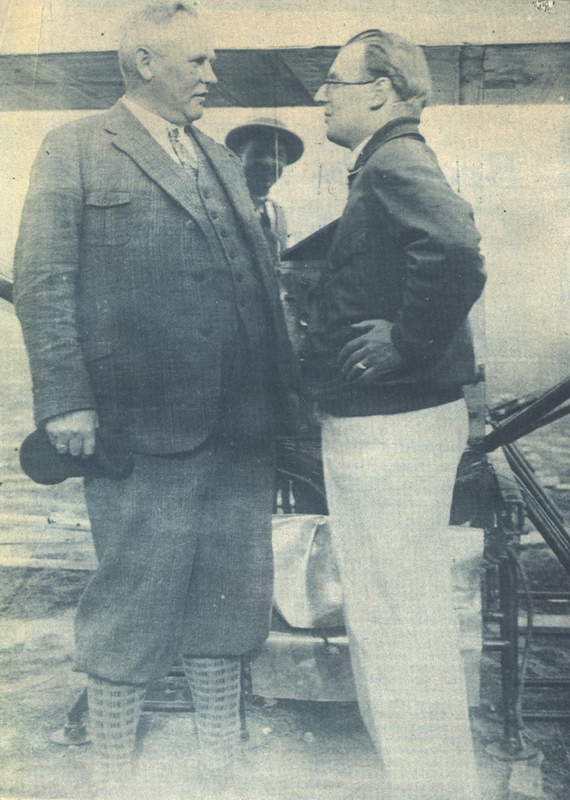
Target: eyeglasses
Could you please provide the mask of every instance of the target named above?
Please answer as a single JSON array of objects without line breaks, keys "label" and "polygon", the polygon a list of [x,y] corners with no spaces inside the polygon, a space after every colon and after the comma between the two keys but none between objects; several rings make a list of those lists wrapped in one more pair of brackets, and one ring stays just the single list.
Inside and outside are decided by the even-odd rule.
[{"label": "eyeglasses", "polygon": [[330,79],[326,79],[321,86],[353,85],[365,85],[373,83],[376,81],[376,78],[364,81],[351,81],[353,82]]}]

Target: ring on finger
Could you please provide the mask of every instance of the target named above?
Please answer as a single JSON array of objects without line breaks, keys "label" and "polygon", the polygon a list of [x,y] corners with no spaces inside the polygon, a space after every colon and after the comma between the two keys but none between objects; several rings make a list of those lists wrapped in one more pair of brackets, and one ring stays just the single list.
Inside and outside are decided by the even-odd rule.
[{"label": "ring on finger", "polygon": [[365,371],[369,368],[362,362],[364,361],[360,361],[354,366],[357,368],[361,370],[361,371]]}]

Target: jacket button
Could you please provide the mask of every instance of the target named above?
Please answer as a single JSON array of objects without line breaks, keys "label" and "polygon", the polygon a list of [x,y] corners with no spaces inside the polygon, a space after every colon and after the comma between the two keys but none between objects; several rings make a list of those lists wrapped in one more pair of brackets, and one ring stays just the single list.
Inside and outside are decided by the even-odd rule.
[{"label": "jacket button", "polygon": [[215,209],[210,212],[211,214],[212,219],[217,220],[219,217],[219,213]]},{"label": "jacket button", "polygon": [[202,190],[202,194],[205,199],[209,198],[211,194],[210,190],[207,187]]},{"label": "jacket button", "polygon": [[188,220],[186,223],[186,227],[189,229],[192,229],[196,227],[195,224],[196,223],[192,220]]}]

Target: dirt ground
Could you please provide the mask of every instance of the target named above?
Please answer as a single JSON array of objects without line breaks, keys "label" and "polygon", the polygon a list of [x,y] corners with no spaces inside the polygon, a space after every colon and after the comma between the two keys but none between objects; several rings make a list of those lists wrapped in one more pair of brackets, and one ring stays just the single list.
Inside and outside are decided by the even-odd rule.
[{"label": "dirt ground", "polygon": [[[0,569],[2,618],[0,646],[0,670],[5,684],[0,704],[2,760],[0,798],[89,799],[90,746],[66,747],[50,743],[50,736],[65,723],[65,715],[83,687],[84,677],[71,671],[73,608],[88,574],[76,571],[6,568]],[[244,742],[240,768],[249,782],[247,796],[261,800],[377,800],[380,781],[375,757],[354,703],[314,703],[254,698],[247,705],[249,740]],[[501,800],[528,797],[567,800],[570,784],[570,722],[527,722],[527,740],[535,742],[544,755],[528,762],[508,763],[488,756],[484,747],[501,736],[499,669],[497,659],[492,654],[483,656],[482,705],[473,716],[473,727],[485,800]],[[192,800],[196,781],[195,740],[191,713],[145,712],[139,733],[139,787],[137,797],[153,800],[171,798]],[[536,675],[568,674],[570,657],[561,640],[553,637],[537,640],[529,674]],[[154,686],[150,696],[181,699],[182,687],[175,681]],[[544,695],[533,700],[535,706],[555,708],[566,702],[563,694],[551,697]],[[513,793],[518,786],[525,794]]]}]

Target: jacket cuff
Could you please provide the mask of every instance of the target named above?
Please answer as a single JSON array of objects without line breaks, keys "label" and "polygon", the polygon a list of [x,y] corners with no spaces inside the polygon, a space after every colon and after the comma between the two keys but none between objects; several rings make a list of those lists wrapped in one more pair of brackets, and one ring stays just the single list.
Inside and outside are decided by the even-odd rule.
[{"label": "jacket cuff", "polygon": [[52,418],[77,411],[89,409],[96,410],[97,406],[91,393],[68,393],[64,396],[54,393],[50,396],[45,392],[38,392],[34,387],[34,416],[36,424],[39,427]]}]

